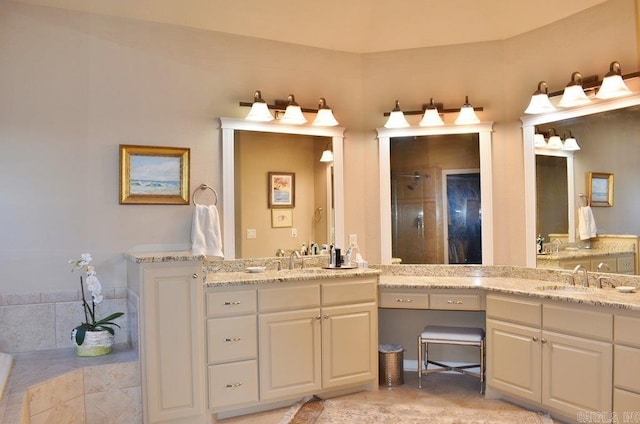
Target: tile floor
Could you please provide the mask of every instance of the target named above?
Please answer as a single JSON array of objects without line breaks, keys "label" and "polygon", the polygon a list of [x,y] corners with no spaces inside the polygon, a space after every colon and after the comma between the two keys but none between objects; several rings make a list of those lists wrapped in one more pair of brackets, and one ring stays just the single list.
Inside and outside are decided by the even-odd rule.
[{"label": "tile floor", "polygon": [[[518,406],[499,400],[485,398],[479,391],[479,383],[477,379],[469,376],[451,373],[433,374],[423,378],[423,389],[417,389],[417,372],[405,372],[403,385],[395,387],[380,387],[377,392],[360,392],[348,396],[363,402],[372,401],[392,404],[412,402],[420,402],[431,406],[450,407],[465,407],[492,410],[521,410]],[[217,421],[220,424],[279,424],[290,408],[281,408],[275,410],[237,417],[229,418]]]}]

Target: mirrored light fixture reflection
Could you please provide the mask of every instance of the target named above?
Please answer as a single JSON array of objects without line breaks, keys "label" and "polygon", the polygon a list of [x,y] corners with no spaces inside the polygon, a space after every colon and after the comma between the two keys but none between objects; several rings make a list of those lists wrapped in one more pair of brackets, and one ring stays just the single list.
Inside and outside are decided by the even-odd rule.
[{"label": "mirrored light fixture reflection", "polygon": [[465,104],[461,107],[460,112],[458,116],[454,122],[457,125],[463,125],[479,123],[480,121],[475,112],[473,106],[469,103],[468,96],[465,96]]},{"label": "mirrored light fixture reflection", "polygon": [[329,142],[326,147],[321,156],[320,161],[321,162],[326,162],[324,163],[332,162],[334,158],[332,150],[331,142]]},{"label": "mirrored light fixture reflection", "polygon": [[548,87],[546,81],[541,81],[538,83],[537,90],[533,94],[531,98],[530,102],[525,112],[527,114],[535,114],[551,112],[557,109],[551,104],[548,94]]},{"label": "mirrored light fixture reflection", "polygon": [[295,98],[293,94],[289,94],[288,99],[288,103],[285,112],[284,116],[281,118],[281,122],[287,124],[303,124],[307,122],[307,121],[302,112],[301,108],[297,102],[296,104]]},{"label": "mirrored light fixture reflection", "polygon": [[559,150],[563,148],[563,144],[561,138],[556,133],[554,128],[550,128],[548,131],[548,139],[547,146],[545,146],[549,149]]},{"label": "mirrored light fixture reflection", "polygon": [[268,122],[274,119],[273,115],[269,111],[268,106],[261,96],[261,93],[258,89],[254,94],[254,100],[251,106],[251,109],[245,119],[250,121],[263,122]]},{"label": "mirrored light fixture reflection", "polygon": [[[578,144],[576,139],[573,136],[570,130],[566,130],[563,135],[565,136],[565,140],[562,149],[566,151],[575,151],[580,150],[580,148]],[[566,136],[567,132],[569,136],[567,138]]]},{"label": "mirrored light fixture reflection", "polygon": [[562,107],[567,107],[578,106],[590,103],[592,101],[587,96],[584,91],[582,84],[582,75],[578,72],[573,72],[571,76],[571,80],[565,88],[561,99],[558,105]]},{"label": "mirrored light fixture reflection", "polygon": [[607,99],[620,97],[631,94],[631,90],[625,85],[622,75],[620,64],[616,61],[610,63],[610,69],[603,79],[602,84],[595,97],[599,99]]},{"label": "mirrored light fixture reflection", "polygon": [[546,148],[547,144],[544,135],[539,133],[535,133],[534,136],[534,147],[537,148]]},{"label": "mirrored light fixture reflection", "polygon": [[[318,112],[314,121],[311,125],[318,126],[334,126],[338,125],[338,122],[335,118],[330,107],[326,103],[325,98],[320,98],[319,101]],[[332,157],[331,161],[334,159]]]},{"label": "mirrored light fixture reflection", "polygon": [[424,114],[422,119],[418,125],[422,127],[429,126],[437,126],[444,125],[444,121],[442,119],[440,115],[437,107],[434,103],[431,97],[430,102],[426,107]]},{"label": "mirrored light fixture reflection", "polygon": [[396,99],[394,108],[391,112],[387,121],[384,125],[385,128],[406,128],[411,126],[406,119],[399,105],[399,101]]}]

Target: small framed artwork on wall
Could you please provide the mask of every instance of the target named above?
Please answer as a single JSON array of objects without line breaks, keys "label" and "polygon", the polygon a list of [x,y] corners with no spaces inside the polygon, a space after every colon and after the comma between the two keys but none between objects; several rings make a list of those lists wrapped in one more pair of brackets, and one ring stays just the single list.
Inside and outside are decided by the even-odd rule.
[{"label": "small framed artwork on wall", "polygon": [[587,187],[591,206],[596,206],[613,207],[613,174],[609,173],[603,173],[589,172],[587,178]]},{"label": "small framed artwork on wall", "polygon": [[268,207],[272,209],[275,208],[293,208],[295,205],[295,173],[289,172],[268,172]]},{"label": "small framed artwork on wall", "polygon": [[293,209],[272,209],[271,212],[272,224],[272,228],[284,228],[293,226],[292,218],[293,214]]},{"label": "small framed artwork on wall", "polygon": [[184,205],[189,204],[189,168],[190,148],[185,148],[150,146],[120,145],[120,204],[161,204]]}]

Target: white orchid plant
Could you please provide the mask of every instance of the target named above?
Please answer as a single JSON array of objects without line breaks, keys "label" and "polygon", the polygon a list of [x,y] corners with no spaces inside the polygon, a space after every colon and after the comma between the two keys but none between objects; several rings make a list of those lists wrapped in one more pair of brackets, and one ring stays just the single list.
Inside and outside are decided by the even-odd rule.
[{"label": "white orchid plant", "polygon": [[80,277],[80,282],[83,306],[84,308],[85,321],[75,328],[75,341],[77,345],[82,345],[87,331],[98,331],[105,330],[113,335],[114,331],[113,326],[120,328],[118,324],[112,321],[125,314],[122,312],[116,312],[100,320],[96,321],[95,312],[95,306],[103,301],[102,288],[101,284],[97,277],[95,269],[90,263],[92,260],[91,254],[87,253],[83,253],[80,260],[70,260],[69,263],[73,265],[71,272],[78,270],[85,270],[87,290],[91,293],[91,304],[86,299],[82,274]]}]

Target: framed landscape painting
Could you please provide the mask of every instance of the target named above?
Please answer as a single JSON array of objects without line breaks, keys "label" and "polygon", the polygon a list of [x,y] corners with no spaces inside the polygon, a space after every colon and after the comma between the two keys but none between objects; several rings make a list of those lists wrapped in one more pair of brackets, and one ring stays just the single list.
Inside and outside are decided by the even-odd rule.
[{"label": "framed landscape painting", "polygon": [[293,208],[295,205],[295,173],[289,172],[268,172],[268,208]]},{"label": "framed landscape painting", "polygon": [[120,145],[120,204],[165,204],[180,205],[189,204],[189,164],[190,148],[185,148],[150,146]]}]

